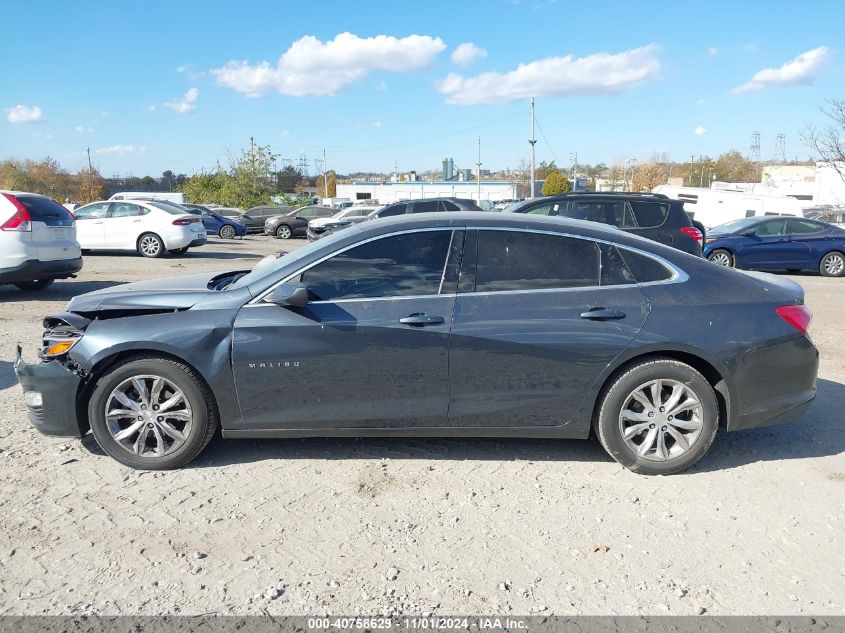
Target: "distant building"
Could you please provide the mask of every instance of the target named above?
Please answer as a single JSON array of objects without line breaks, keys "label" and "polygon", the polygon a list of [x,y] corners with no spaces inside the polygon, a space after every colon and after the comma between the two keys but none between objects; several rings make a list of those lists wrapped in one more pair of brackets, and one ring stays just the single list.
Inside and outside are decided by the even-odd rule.
[{"label": "distant building", "polygon": [[[479,200],[479,184],[475,181],[408,181],[404,182],[354,181],[350,183],[338,183],[336,196],[354,200],[372,200],[382,204],[386,204],[405,199],[416,199],[438,197],[453,197]],[[518,199],[517,188],[519,183],[508,181],[486,181],[482,180],[480,184],[480,199],[494,201]]]}]

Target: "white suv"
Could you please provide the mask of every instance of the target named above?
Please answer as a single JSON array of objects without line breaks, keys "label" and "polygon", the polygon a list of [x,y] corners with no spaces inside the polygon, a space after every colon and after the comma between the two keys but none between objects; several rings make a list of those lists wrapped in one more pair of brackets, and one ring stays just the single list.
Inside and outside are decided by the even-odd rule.
[{"label": "white suv", "polygon": [[0,191],[0,284],[13,284],[23,290],[39,290],[47,287],[56,279],[71,277],[83,267],[80,246],[77,241],[74,217],[71,212],[48,197],[31,193],[11,191]]}]

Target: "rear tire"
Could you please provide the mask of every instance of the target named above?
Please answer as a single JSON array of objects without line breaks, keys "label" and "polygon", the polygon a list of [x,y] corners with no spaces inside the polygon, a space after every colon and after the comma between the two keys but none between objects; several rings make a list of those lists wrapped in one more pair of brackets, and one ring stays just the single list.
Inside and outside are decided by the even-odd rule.
[{"label": "rear tire", "polygon": [[276,237],[280,239],[288,239],[292,238],[292,231],[290,227],[286,225],[280,225],[276,230]]},{"label": "rear tire", "polygon": [[668,475],[686,470],[706,454],[715,438],[719,421],[719,408],[713,388],[699,372],[687,364],[669,358],[659,358],[638,363],[617,377],[604,393],[595,425],[598,437],[605,450],[618,462],[633,472],[649,475]]},{"label": "rear tire", "polygon": [[54,279],[44,279],[40,280],[17,282],[13,285],[24,291],[37,291],[45,289],[54,283]]},{"label": "rear tire", "polygon": [[236,236],[236,232],[233,226],[227,224],[221,227],[218,234],[221,239],[232,239]]},{"label": "rear tire", "polygon": [[[102,449],[120,463],[136,469],[167,470],[181,467],[193,460],[211,440],[219,424],[219,418],[215,401],[206,383],[193,369],[178,361],[167,358],[136,358],[122,363],[99,379],[88,403],[88,416],[94,436]],[[121,410],[118,414],[107,418],[106,406],[112,411]],[[143,387],[144,395],[135,386],[137,380]],[[156,392],[157,379],[162,387]],[[176,400],[174,404],[167,406],[167,402]],[[183,395],[177,398],[176,390]]]},{"label": "rear tire", "polygon": [[160,237],[153,233],[145,233],[139,237],[137,247],[139,254],[145,257],[154,258],[161,257],[165,250],[164,244]]},{"label": "rear tire", "polygon": [[727,267],[735,267],[735,261],[731,253],[725,249],[716,249],[709,253],[706,259],[716,264]]},{"label": "rear tire", "polygon": [[829,277],[841,277],[845,271],[845,254],[838,251],[831,251],[821,258],[819,267],[819,271],[822,276]]}]

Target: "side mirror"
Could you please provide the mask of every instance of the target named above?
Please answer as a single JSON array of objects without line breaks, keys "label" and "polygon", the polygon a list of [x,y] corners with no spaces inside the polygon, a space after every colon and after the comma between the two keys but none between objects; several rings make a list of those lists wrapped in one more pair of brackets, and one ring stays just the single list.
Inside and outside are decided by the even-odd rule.
[{"label": "side mirror", "polygon": [[740,235],[744,237],[752,237],[756,236],[756,233],[752,228],[741,233]]},{"label": "side mirror", "polygon": [[308,291],[306,286],[300,283],[290,282],[281,284],[274,289],[266,299],[271,303],[285,307],[305,307],[308,303]]}]

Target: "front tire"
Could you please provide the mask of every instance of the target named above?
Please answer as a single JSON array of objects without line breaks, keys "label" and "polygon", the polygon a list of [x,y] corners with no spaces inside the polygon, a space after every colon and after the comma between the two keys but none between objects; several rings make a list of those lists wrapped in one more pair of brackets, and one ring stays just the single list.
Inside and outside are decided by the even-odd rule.
[{"label": "front tire", "polygon": [[290,239],[292,236],[292,231],[290,227],[286,225],[280,225],[276,230],[276,237],[282,239]]},{"label": "front tire", "polygon": [[669,358],[660,358],[637,363],[616,378],[604,394],[596,422],[597,434],[606,451],[618,462],[633,472],[649,475],[668,475],[686,470],[706,454],[715,438],[719,420],[719,410],[714,390],[702,374],[687,364]]},{"label": "front tire", "polygon": [[716,249],[709,253],[706,259],[716,264],[727,267],[734,267],[735,261],[731,253],[724,249]]},{"label": "front tire", "polygon": [[819,271],[822,276],[829,277],[841,277],[845,271],[845,255],[838,251],[832,251],[828,253],[820,260]]},{"label": "front tire", "polygon": [[178,361],[167,358],[134,358],[121,364],[99,379],[88,403],[88,414],[93,433],[101,448],[120,463],[136,469],[163,470],[179,468],[194,459],[210,441],[218,426],[218,414],[215,401],[206,383],[193,369]]},{"label": "front tire", "polygon": [[36,291],[43,290],[50,286],[54,283],[54,279],[42,279],[40,280],[17,282],[14,285],[21,290],[26,291]]},{"label": "front tire", "polygon": [[222,239],[232,239],[236,236],[236,232],[234,228],[230,225],[223,225],[219,230],[218,236]]},{"label": "front tire", "polygon": [[161,256],[165,249],[164,244],[160,237],[152,233],[145,233],[138,239],[137,249],[140,255],[150,258],[157,258]]}]

